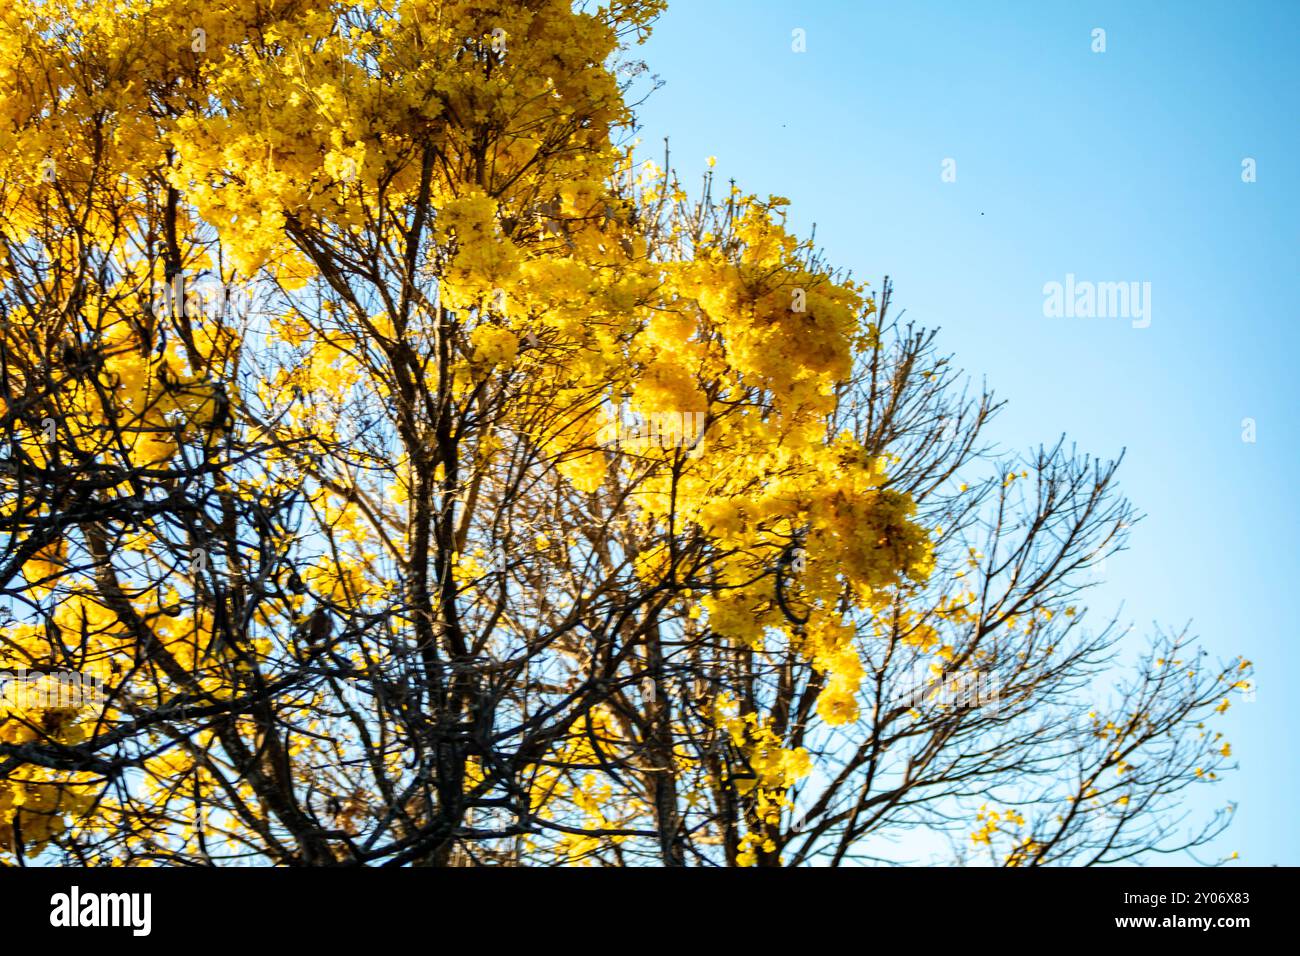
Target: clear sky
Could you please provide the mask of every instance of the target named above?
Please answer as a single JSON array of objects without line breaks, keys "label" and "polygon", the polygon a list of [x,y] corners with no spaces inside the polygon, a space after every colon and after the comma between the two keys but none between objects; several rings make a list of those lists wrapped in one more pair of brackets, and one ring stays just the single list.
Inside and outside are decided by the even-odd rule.
[{"label": "clear sky", "polygon": [[[1233,704],[1224,728],[1242,768],[1196,799],[1199,807],[1238,802],[1237,822],[1214,848],[1249,865],[1300,865],[1298,711],[1291,682],[1300,672],[1300,643],[1293,606],[1300,594],[1297,347],[1300,178],[1300,2],[865,2],[858,0],[677,0],[641,54],[666,83],[639,111],[650,156],[669,134],[675,167],[689,180],[716,154],[719,180],[736,179],[743,190],[787,196],[803,234],[813,222],[831,261],[874,283],[887,273],[895,282],[895,307],[922,324],[941,327],[940,349],[1008,401],[993,433],[1004,448],[1023,450],[1065,434],[1083,450],[1110,457],[1127,448],[1120,487],[1147,516],[1133,531],[1129,550],[1107,562],[1107,582],[1088,603],[1143,628],[1191,624],[1214,656],[1245,655],[1257,664],[1256,701]],[[1150,283],[1150,320],[1044,317],[1044,285],[1076,281]],[[806,52],[791,49],[794,29],[805,30]],[[1245,158],[1254,159],[1256,182],[1242,182]],[[1105,29],[1105,52],[1093,52],[1095,28]],[[1242,441],[1245,418],[1254,419],[1255,442]],[[955,160],[956,181],[943,181],[946,159]]]}]

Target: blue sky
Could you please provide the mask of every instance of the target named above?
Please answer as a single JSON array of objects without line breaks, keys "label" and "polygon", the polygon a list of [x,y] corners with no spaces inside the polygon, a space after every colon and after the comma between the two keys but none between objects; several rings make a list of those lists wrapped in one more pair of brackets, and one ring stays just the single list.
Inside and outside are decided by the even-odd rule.
[{"label": "blue sky", "polygon": [[[1052,3],[679,0],[663,17],[641,55],[666,83],[640,110],[644,147],[652,157],[669,134],[675,167],[689,180],[716,154],[718,175],[749,191],[789,196],[792,221],[805,231],[813,223],[831,261],[874,283],[887,273],[895,282],[895,305],[921,324],[941,327],[941,349],[1008,401],[993,434],[1006,449],[1025,449],[1065,434],[1083,450],[1110,457],[1127,448],[1121,488],[1146,515],[1090,603],[1101,612],[1117,608],[1138,628],[1191,624],[1213,656],[1247,655],[1257,665],[1257,700],[1234,705],[1224,726],[1242,768],[1197,800],[1202,807],[1238,802],[1237,821],[1214,849],[1240,852],[1244,865],[1300,864],[1300,838],[1293,807],[1300,782],[1297,709],[1288,706],[1292,676],[1300,671],[1294,613],[1300,522],[1296,477],[1300,396],[1296,375],[1300,125],[1299,3]],[[1078,281],[1151,283],[1150,326],[1136,329],[1129,319],[1046,318],[1043,286],[1073,273]],[[1255,159],[1257,182],[1242,182],[1244,158]],[[1093,53],[1093,29],[1105,29],[1106,52]],[[806,31],[806,52],[791,51],[794,29]],[[956,182],[941,181],[944,159],[955,160]],[[1244,418],[1255,419],[1256,442],[1243,442]]]}]

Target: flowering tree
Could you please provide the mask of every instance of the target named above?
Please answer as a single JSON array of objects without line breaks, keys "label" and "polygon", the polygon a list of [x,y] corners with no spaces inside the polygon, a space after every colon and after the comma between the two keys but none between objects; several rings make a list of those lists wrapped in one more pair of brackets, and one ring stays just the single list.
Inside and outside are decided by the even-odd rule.
[{"label": "flowering tree", "polygon": [[101,864],[474,865],[564,862],[765,865],[883,858],[881,836],[919,826],[1014,864],[1103,862],[1201,845],[1224,821],[1184,833],[1170,811],[1184,786],[1215,779],[1231,750],[1201,722],[1248,680],[1248,663],[1209,667],[1181,635],[1158,639],[1109,704],[1102,682],[1121,631],[1086,628],[1078,593],[1135,516],[1114,490],[1114,467],[1054,446],[1019,464],[992,456],[979,435],[997,407],[990,395],[969,396],[929,335],[889,318],[887,281],[877,292],[832,268],[784,226],[783,198],[686,193],[667,164],[633,163],[626,61],[660,9],[658,0],[471,2],[134,2],[104,12],[67,0],[18,0],[1,15],[0,365],[5,456],[0,462],[0,663],[11,675],[0,712],[0,855]]}]

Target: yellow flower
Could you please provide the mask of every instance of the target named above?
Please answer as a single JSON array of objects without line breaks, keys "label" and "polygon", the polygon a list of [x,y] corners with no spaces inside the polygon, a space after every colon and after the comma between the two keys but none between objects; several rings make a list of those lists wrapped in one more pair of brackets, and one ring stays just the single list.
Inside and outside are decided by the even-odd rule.
[{"label": "yellow flower", "polygon": [[508,366],[514,362],[518,351],[519,337],[509,330],[498,326],[485,325],[477,328],[472,332],[470,337],[473,349],[473,357],[476,362],[489,366],[503,365]]}]

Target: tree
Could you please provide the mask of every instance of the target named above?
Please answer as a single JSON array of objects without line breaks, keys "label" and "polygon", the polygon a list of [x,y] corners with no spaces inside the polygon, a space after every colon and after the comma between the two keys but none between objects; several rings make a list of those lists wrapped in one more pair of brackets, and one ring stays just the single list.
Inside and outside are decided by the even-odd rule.
[{"label": "tree", "polygon": [[[889,318],[889,281],[873,294],[786,230],[781,197],[686,192],[668,165],[633,162],[630,55],[660,9],[657,0],[572,6],[566,1],[123,5],[107,15],[64,0],[21,0],[4,14],[1,346],[7,455],[0,464],[0,579],[7,615],[0,664],[14,672],[0,716],[0,853],[97,863],[474,865],[556,862],[764,865],[877,858],[880,836],[919,825],[1018,864],[1103,862],[1203,845],[1226,821],[1183,834],[1172,815],[1183,787],[1216,779],[1231,749],[1200,724],[1249,678],[1246,661],[1213,669],[1177,634],[1136,665],[1111,658],[1123,633],[1114,623],[1090,632],[1078,597],[1091,566],[1120,546],[1134,512],[1114,491],[1114,468],[1056,445],[1017,464],[992,454],[980,433],[998,406],[988,393],[971,398],[930,334]],[[1098,681],[1123,666],[1132,677],[1118,700],[1103,708]]]}]

